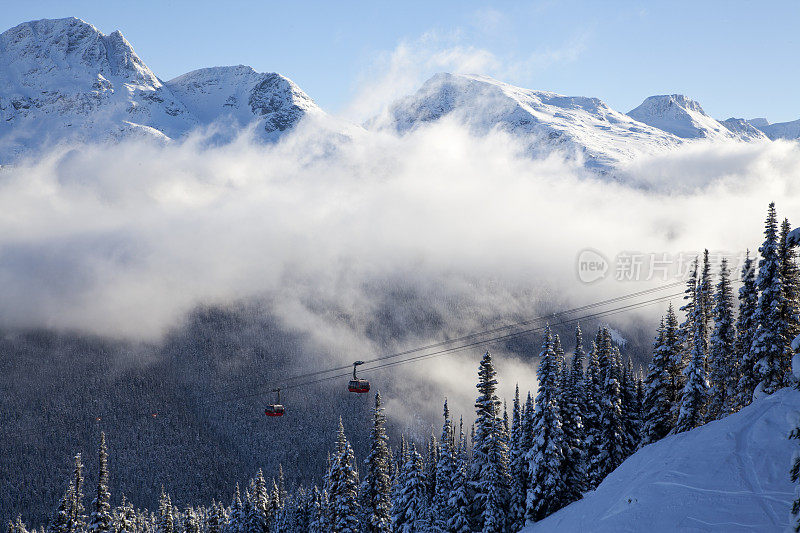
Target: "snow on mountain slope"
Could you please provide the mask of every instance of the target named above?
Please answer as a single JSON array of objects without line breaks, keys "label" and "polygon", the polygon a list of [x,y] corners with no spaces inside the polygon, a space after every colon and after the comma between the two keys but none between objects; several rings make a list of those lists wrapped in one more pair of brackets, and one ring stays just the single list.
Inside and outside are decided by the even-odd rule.
[{"label": "snow on mountain slope", "polygon": [[789,479],[790,460],[798,444],[787,437],[800,411],[800,391],[788,388],[757,401],[740,412],[685,433],[671,436],[639,450],[606,478],[595,491],[587,493],[583,499],[568,506],[544,520],[523,529],[525,533],[552,532],[623,532],[646,531],[651,533],[681,531],[760,532],[781,531],[789,524],[789,514],[794,488]]},{"label": "snow on mountain slope", "polygon": [[613,110],[597,98],[563,96],[556,93],[519,88],[484,76],[441,73],[428,80],[416,93],[397,102],[390,108],[388,116],[374,120],[370,126],[388,125],[401,133],[448,115],[466,123],[474,132],[481,134],[497,128],[528,138],[531,152],[538,154],[558,149],[570,156],[584,158],[587,166],[591,168],[608,169],[641,153],[653,153],[676,145],[680,140],[670,134],[636,121],[625,115]]},{"label": "snow on mountain slope", "polygon": [[800,139],[800,119],[788,122],[769,124],[765,125],[759,128],[772,140],[780,139],[795,140]]},{"label": "snow on mountain slope", "polygon": [[21,154],[65,141],[90,142],[127,138],[132,136],[167,141],[183,136],[200,125],[207,125],[217,119],[232,119],[238,130],[256,121],[264,139],[273,140],[308,114],[323,115],[322,111],[291,81],[277,74],[260,74],[247,67],[218,67],[190,72],[165,84],[147,67],[118,30],[107,36],[90,24],[76,18],[29,21],[0,34],[0,164],[12,161]]},{"label": "snow on mountain slope", "polygon": [[241,65],[237,66],[207,68],[191,71],[165,83],[180,99],[193,115],[204,125],[231,118],[235,126],[245,126],[255,121],[259,122],[258,131],[267,138],[273,139],[294,125],[307,114],[323,114],[318,106],[292,81],[276,73],[257,73],[251,67]]},{"label": "snow on mountain slope", "polygon": [[134,129],[140,134],[157,129],[156,137],[175,137],[195,126],[197,121],[141,60],[119,31],[105,36],[93,26],[76,18],[25,22],[0,35],[0,155],[12,154],[65,138],[72,138],[81,141],[107,139]]},{"label": "snow on mountain slope", "polygon": [[767,135],[749,121],[741,118],[730,118],[720,122],[720,123],[741,140],[748,141],[759,141],[768,139]]},{"label": "snow on mountain slope", "polygon": [[[705,139],[722,140],[731,139],[748,140],[759,137],[756,133],[743,126],[740,127],[732,123],[733,130],[705,113],[699,103],[679,94],[657,95],[646,98],[641,105],[630,111],[628,115],[636,120],[670,133],[684,139]],[[739,130],[748,130],[743,135]]]}]

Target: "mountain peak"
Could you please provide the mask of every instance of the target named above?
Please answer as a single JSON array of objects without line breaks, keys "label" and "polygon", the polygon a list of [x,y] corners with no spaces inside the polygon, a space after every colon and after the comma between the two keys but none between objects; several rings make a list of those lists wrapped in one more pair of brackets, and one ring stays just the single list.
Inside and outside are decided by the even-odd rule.
[{"label": "mountain peak", "polygon": [[[551,92],[527,89],[498,81],[486,76],[440,73],[427,80],[416,93],[400,100],[390,107],[387,118],[389,126],[401,133],[448,116],[463,123],[475,133],[482,134],[498,128],[523,139],[533,156],[558,150],[568,157],[580,159],[589,167],[604,171],[643,152],[649,153],[677,143],[678,139],[667,133],[640,123],[625,115],[613,110],[597,97],[566,96]],[[381,124],[376,120],[371,125]]]},{"label": "mountain peak", "polygon": [[23,23],[0,34],[0,162],[13,161],[19,155],[60,142],[86,142],[124,138],[131,135],[153,138],[161,141],[178,138],[200,126],[219,121],[230,127],[221,139],[232,138],[246,126],[256,122],[264,140],[273,140],[292,127],[309,112],[321,112],[311,99],[292,81],[276,73],[258,73],[248,66],[216,67],[190,72],[164,84],[139,57],[119,30],[105,35],[94,26],[78,18],[71,17],[62,19],[44,19]]},{"label": "mountain peak", "polygon": [[706,114],[699,103],[681,94],[672,94],[668,95],[657,95],[646,98],[643,103],[628,113],[631,118],[685,139],[698,139],[705,138],[728,139],[740,137],[732,132],[724,125]]},{"label": "mountain peak", "polygon": [[310,97],[288,78],[276,73],[259,73],[249,66],[243,65],[235,65],[197,69],[168,81],[167,85],[184,103],[190,111],[204,123],[209,123],[226,116],[243,125],[252,122],[255,117],[264,122],[264,132],[268,138],[272,138],[291,127],[307,113],[323,113]]},{"label": "mountain peak", "polygon": [[700,104],[696,101],[682,94],[669,94],[667,95],[656,95],[647,97],[637,109],[644,108],[666,110],[673,107],[677,107],[700,113],[705,114]]},{"label": "mountain peak", "polygon": [[107,36],[94,26],[78,18],[71,17],[60,19],[43,19],[23,23],[0,34],[0,87],[31,87],[63,90],[68,87],[73,90],[85,90],[99,79],[122,78],[125,82],[149,88],[158,88],[162,83],[137,55],[130,44],[118,30]]}]

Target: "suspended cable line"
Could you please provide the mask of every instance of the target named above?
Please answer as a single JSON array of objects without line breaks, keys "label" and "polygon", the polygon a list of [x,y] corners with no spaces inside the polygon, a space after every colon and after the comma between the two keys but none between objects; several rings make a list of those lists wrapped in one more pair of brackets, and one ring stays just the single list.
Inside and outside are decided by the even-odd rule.
[{"label": "suspended cable line", "polygon": [[[368,372],[446,355],[477,346],[493,344],[544,330],[548,326],[560,326],[620,314],[682,296],[685,292],[672,293],[620,306],[554,322],[549,320],[638,297],[649,295],[684,284],[684,280],[658,287],[639,291],[555,313],[539,316],[523,321],[458,337],[408,350],[379,356],[359,363],[365,365],[364,372]],[[247,388],[250,392],[239,394],[232,394],[224,398],[203,402],[205,406],[260,396],[264,394],[263,389],[268,387],[271,392],[287,390],[325,382],[350,376],[350,372],[343,373],[340,371],[354,367],[352,363],[348,365],[295,375],[280,381],[276,381],[260,386],[254,392],[251,387]],[[74,419],[51,426],[55,430],[92,424],[104,425],[102,422],[130,420],[158,420],[161,415],[156,408],[143,412],[120,415],[105,415]],[[18,437],[42,433],[39,428],[30,431],[7,434],[6,437]],[[508,331],[543,321],[548,323],[516,331]],[[243,387],[227,389],[230,393],[245,390]],[[340,372],[333,375],[323,376],[332,372]],[[212,396],[217,396],[222,393],[216,393]]]}]

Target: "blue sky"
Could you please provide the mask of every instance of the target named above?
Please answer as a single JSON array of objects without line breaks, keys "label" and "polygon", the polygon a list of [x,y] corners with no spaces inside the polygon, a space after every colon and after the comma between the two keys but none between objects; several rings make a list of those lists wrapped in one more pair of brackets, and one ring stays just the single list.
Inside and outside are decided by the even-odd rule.
[{"label": "blue sky", "polygon": [[119,28],[148,65],[164,80],[205,65],[249,64],[259,71],[277,71],[293,79],[326,110],[348,116],[366,112],[354,110],[353,101],[369,101],[372,107],[414,88],[428,76],[440,70],[484,73],[526,87],[600,98],[624,113],[652,94],[683,93],[699,101],[708,113],[718,118],[766,116],[772,123],[800,118],[800,1],[777,1],[766,3],[734,1],[654,2],[591,1],[483,2],[472,1],[332,2],[216,2],[165,0],[153,2],[34,0],[6,4],[0,12],[0,26],[6,29],[26,20],[78,16],[107,33]]}]

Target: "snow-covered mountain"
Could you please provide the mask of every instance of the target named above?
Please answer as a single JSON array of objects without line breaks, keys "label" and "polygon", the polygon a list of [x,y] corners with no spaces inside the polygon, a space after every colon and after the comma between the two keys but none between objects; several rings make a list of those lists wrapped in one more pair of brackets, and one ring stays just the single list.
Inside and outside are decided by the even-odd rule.
[{"label": "snow-covered mountain", "polygon": [[596,490],[588,493],[583,498],[524,530],[528,533],[557,531],[570,532],[590,531],[595,532],[647,531],[651,532],[696,531],[723,531],[728,532],[783,531],[788,525],[794,487],[789,478],[789,466],[797,445],[788,435],[800,412],[800,391],[788,388],[757,401],[737,413],[685,433],[669,436],[658,442],[644,447],[626,460],[601,483]]},{"label": "snow-covered mountain", "polygon": [[459,75],[442,73],[428,80],[416,93],[397,102],[390,108],[388,116],[377,120],[372,124],[388,124],[399,132],[405,132],[419,125],[450,116],[464,122],[476,133],[484,133],[497,128],[528,138],[532,152],[541,153],[558,149],[569,155],[583,158],[589,168],[608,169],[641,153],[653,153],[678,144],[680,140],[676,136],[637,121],[612,109],[597,98],[563,96],[556,93],[524,89],[483,76],[473,75]]},{"label": "snow-covered mountain", "polygon": [[273,139],[292,127],[307,114],[321,114],[319,107],[292,81],[278,74],[255,72],[250,66],[237,66],[205,68],[190,72],[166,82],[166,86],[179,98],[193,116],[206,125],[229,118],[239,127],[247,126],[255,120],[259,122],[258,131],[268,138]]},{"label": "snow-covered mountain", "polygon": [[722,122],[716,120],[705,113],[699,103],[679,94],[657,95],[646,98],[642,104],[630,111],[627,115],[638,121],[667,132],[683,139],[704,139],[721,140],[736,139],[748,141],[767,138],[762,132],[743,121],[732,119]]},{"label": "snow-covered mountain", "polygon": [[265,138],[273,138],[291,127],[307,113],[321,113],[318,107],[291,81],[277,74],[258,74],[248,67],[224,67],[194,71],[165,83],[142,61],[119,31],[106,35],[90,24],[76,18],[26,22],[0,34],[0,163],[7,162],[23,152],[65,140],[94,141],[138,135],[164,140],[181,137],[193,129],[229,115],[241,125],[259,122]]},{"label": "snow-covered mountain", "polygon": [[800,139],[800,119],[794,121],[770,124],[769,123],[763,124],[758,127],[772,140],[782,139],[793,140]]},{"label": "snow-covered mountain", "polygon": [[[0,165],[14,160],[17,156],[65,141],[92,142],[140,136],[165,142],[183,137],[194,129],[215,124],[215,140],[228,140],[248,126],[264,141],[274,141],[305,117],[328,117],[295,83],[277,73],[258,73],[244,65],[199,69],[164,82],[143,62],[118,30],[107,36],[85,21],[68,18],[27,22],[0,34]],[[520,88],[484,76],[440,73],[429,80],[415,93],[393,104],[386,115],[370,121],[369,127],[388,126],[401,133],[446,116],[463,121],[478,135],[498,128],[520,138],[535,157],[556,151],[583,162],[587,167],[605,172],[622,166],[640,154],[655,154],[695,139],[718,141],[758,141],[800,138],[800,121],[770,125],[765,119],[719,121],[707,115],[698,103],[681,95],[652,96],[627,115],[614,110],[597,98],[565,96],[550,92]],[[357,131],[357,127],[339,122],[333,128],[340,132]],[[321,120],[311,128],[325,128]]]},{"label": "snow-covered mountain", "polygon": [[769,139],[767,135],[750,121],[740,118],[731,118],[721,121],[721,124],[740,139],[746,141],[756,141]]}]

